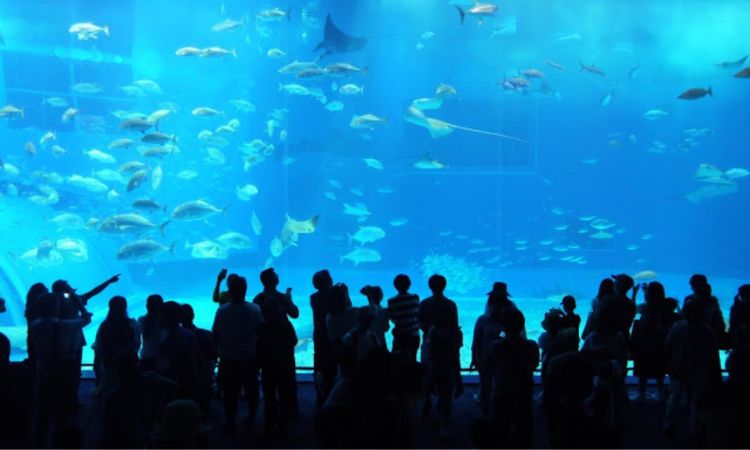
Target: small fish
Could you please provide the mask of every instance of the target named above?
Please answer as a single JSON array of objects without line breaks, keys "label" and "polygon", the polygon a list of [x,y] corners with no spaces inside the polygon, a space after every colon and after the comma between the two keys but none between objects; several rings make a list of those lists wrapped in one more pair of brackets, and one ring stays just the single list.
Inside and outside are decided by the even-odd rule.
[{"label": "small fish", "polygon": [[193,57],[191,56],[201,57],[205,56],[204,50],[194,47],[189,46],[187,47],[182,47],[176,50],[175,55],[184,57],[187,56]]},{"label": "small fish", "polygon": [[68,101],[60,97],[50,97],[43,100],[43,104],[55,107],[63,108],[68,107]]},{"label": "small fish", "polygon": [[358,86],[352,83],[343,85],[339,89],[339,93],[347,95],[364,95],[364,87]]},{"label": "small fish", "polygon": [[80,111],[72,107],[65,110],[61,117],[61,121],[62,123],[66,123],[70,122],[78,113]]},{"label": "small fish", "polygon": [[565,66],[556,62],[552,60],[547,60],[546,63],[551,67],[559,71],[564,71],[566,70]]},{"label": "small fish", "polygon": [[83,94],[88,94],[88,95],[100,93],[103,91],[103,86],[97,83],[79,83],[72,86],[71,89],[76,92]]},{"label": "small fish", "polygon": [[20,116],[18,117],[24,118],[24,110],[16,107],[10,104],[0,108],[0,118],[10,118],[16,116]]},{"label": "small fish", "polygon": [[267,55],[268,57],[276,59],[281,58],[286,56],[286,54],[283,50],[276,48],[272,48],[267,51]]},{"label": "small fish", "polygon": [[336,112],[340,111],[344,109],[344,105],[342,102],[338,101],[331,101],[325,106],[328,111],[332,112]]},{"label": "small fish", "polygon": [[604,107],[608,106],[611,102],[613,97],[613,92],[611,91],[608,93],[603,97],[602,98],[600,102],[600,105]]},{"label": "small fish", "polygon": [[364,158],[363,161],[367,166],[377,170],[383,170],[384,168],[383,164],[379,160],[372,158]]},{"label": "small fish", "polygon": [[243,21],[239,21],[228,18],[224,20],[215,24],[211,27],[211,31],[216,32],[228,31],[242,26],[244,25]]},{"label": "small fish", "polygon": [[32,156],[34,156],[37,154],[37,150],[34,144],[35,143],[28,141],[30,142],[26,142],[24,148],[26,153]]},{"label": "small fish", "polygon": [[631,80],[635,80],[640,72],[640,67],[634,67],[634,68],[630,70],[628,74],[628,78]]},{"label": "small fish", "polygon": [[669,116],[669,113],[665,111],[658,109],[653,109],[644,113],[644,118],[648,119],[649,120],[658,120],[663,118]]},{"label": "small fish", "polygon": [[747,55],[735,61],[727,61],[720,63],[716,64],[716,66],[723,69],[727,69],[741,67],[745,62],[750,55]]},{"label": "small fish", "polygon": [[50,131],[46,133],[40,138],[39,144],[43,146],[47,144],[56,140],[56,136],[54,132]]},{"label": "small fish", "polygon": [[236,49],[229,50],[219,47],[209,47],[202,50],[202,54],[197,56],[204,57],[217,57],[232,56],[237,59],[238,55]]},{"label": "small fish", "polygon": [[585,65],[583,62],[579,61],[580,67],[580,71],[586,71],[593,74],[603,76],[605,76],[605,72],[600,68],[592,64],[593,65]]},{"label": "small fish", "polygon": [[83,22],[71,25],[68,31],[71,34],[75,34],[78,40],[94,40],[98,39],[99,35],[103,34],[108,37],[110,36],[110,31],[109,26],[98,26],[90,22]]},{"label": "small fish", "polygon": [[224,113],[212,108],[208,107],[195,107],[191,112],[192,115],[197,116],[207,116],[224,115]]},{"label": "small fish", "polygon": [[677,97],[678,99],[689,100],[694,100],[707,96],[713,96],[712,88],[710,86],[706,89],[702,88],[695,88],[689,89],[681,94]]}]

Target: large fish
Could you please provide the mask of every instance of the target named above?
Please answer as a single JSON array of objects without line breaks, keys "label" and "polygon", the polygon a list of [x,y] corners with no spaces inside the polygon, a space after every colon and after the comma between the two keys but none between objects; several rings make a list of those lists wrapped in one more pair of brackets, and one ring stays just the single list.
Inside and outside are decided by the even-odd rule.
[{"label": "large fish", "polygon": [[174,254],[175,242],[168,247],[152,240],[145,239],[143,240],[139,240],[126,244],[119,249],[117,253],[117,259],[123,261],[136,261],[152,260],[158,255],[167,251],[172,254]]},{"label": "large fish", "polygon": [[227,207],[220,209],[212,205],[204,200],[200,199],[197,200],[186,202],[176,207],[172,213],[171,217],[173,220],[188,221],[195,221],[202,220],[219,213],[223,213]]},{"label": "large fish", "polygon": [[678,99],[689,100],[695,100],[707,96],[713,96],[712,88],[710,86],[706,89],[702,88],[695,88],[689,89],[678,96]]},{"label": "large fish", "polygon": [[498,6],[490,3],[481,3],[477,0],[475,0],[473,6],[465,10],[457,5],[455,6],[458,11],[460,15],[460,20],[462,25],[463,25],[466,15],[471,15],[475,16],[479,18],[479,25],[483,24],[484,17],[490,17],[494,15],[498,8]]},{"label": "large fish", "polygon": [[169,224],[169,220],[159,225],[154,224],[148,219],[138,214],[130,213],[119,214],[106,218],[100,223],[98,228],[100,232],[115,234],[120,234],[133,233],[138,234],[152,229],[159,228],[163,235],[164,228]]},{"label": "large fish", "polygon": [[346,53],[358,51],[365,47],[367,43],[367,39],[363,37],[355,37],[342,32],[333,22],[330,15],[327,15],[323,40],[315,47],[314,52],[322,49],[326,51],[321,55],[321,58],[334,53]]}]

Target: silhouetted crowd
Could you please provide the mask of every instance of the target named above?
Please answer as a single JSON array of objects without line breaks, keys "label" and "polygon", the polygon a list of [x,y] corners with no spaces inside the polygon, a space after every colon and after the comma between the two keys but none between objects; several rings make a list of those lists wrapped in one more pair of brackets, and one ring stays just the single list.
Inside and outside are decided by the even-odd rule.
[{"label": "silhouetted crowd", "polygon": [[[525,318],[503,282],[495,282],[473,330],[470,370],[479,373],[479,392],[474,397],[482,416],[471,424],[469,433],[476,448],[530,448],[532,441],[535,397],[541,400],[550,448],[621,448],[629,399],[625,382],[630,360],[639,383],[639,401],[647,401],[649,379],[655,381],[658,402],[665,402],[663,432],[704,447],[750,447],[750,289],[750,285],[741,285],[730,310],[728,328],[719,304],[705,275],[694,275],[689,282],[693,293],[681,302],[667,295],[661,282],[636,284],[630,276],[621,274],[602,280],[585,321],[576,313],[576,299],[569,295],[545,314],[538,342],[527,339]],[[263,290],[248,301],[246,278],[221,270],[212,296],[217,307],[211,331],[196,327],[193,308],[152,294],[146,301],[146,314],[136,319],[128,316],[127,299],[114,295],[94,341],[95,404],[103,448],[206,448],[212,401],[218,398],[223,405],[223,432],[231,436],[237,432],[239,402],[244,398],[248,410],[240,425],[262,437],[284,436],[299,415],[295,354],[298,338],[292,323],[300,314],[290,289],[278,291],[279,278],[272,268],[259,273]],[[325,269],[312,277],[315,292],[310,297],[313,318],[314,376],[317,405],[314,425],[316,446],[327,448],[407,448],[415,446],[415,419],[435,414],[437,437],[447,438],[454,400],[464,393],[459,353],[464,341],[456,304],[445,296],[447,278],[436,274],[429,278],[430,297],[422,299],[410,291],[411,280],[404,274],[394,277],[395,294],[385,302],[383,288],[369,285],[359,289],[368,305],[354,308],[347,284],[336,283]],[[83,447],[82,431],[75,421],[79,408],[82,350],[88,344],[82,331],[92,320],[86,303],[119,279],[116,275],[88,292],[80,293],[63,280],[30,286],[26,299],[28,360],[11,364],[9,339],[0,333],[0,436],[29,436],[33,447]],[[719,350],[727,350],[726,377],[722,375]],[[535,390],[534,372],[540,368],[541,390]],[[262,402],[262,423],[257,425],[256,414]],[[390,331],[393,345],[388,349],[386,336]]]}]

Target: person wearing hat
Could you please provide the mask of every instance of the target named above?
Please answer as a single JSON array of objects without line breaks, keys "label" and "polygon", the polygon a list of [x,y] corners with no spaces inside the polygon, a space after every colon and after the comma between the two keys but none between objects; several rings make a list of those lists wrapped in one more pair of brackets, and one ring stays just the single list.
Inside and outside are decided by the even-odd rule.
[{"label": "person wearing hat", "polygon": [[479,393],[474,396],[474,400],[482,406],[485,417],[489,417],[492,388],[492,377],[488,367],[489,361],[490,349],[493,343],[504,331],[503,319],[507,310],[517,308],[511,300],[507,288],[507,284],[503,282],[495,282],[491,291],[487,293],[488,297],[485,312],[476,320],[473,332],[471,370],[477,370],[479,377]]}]

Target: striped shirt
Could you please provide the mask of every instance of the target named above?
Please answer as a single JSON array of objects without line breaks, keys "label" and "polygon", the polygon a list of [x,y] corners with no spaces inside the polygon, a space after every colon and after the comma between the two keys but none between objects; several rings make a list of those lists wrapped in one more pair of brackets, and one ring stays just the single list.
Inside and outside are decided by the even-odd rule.
[{"label": "striped shirt", "polygon": [[389,299],[387,308],[389,318],[394,325],[393,335],[399,333],[408,333],[412,335],[417,335],[419,330],[419,297],[414,294],[407,293],[398,295]]}]

